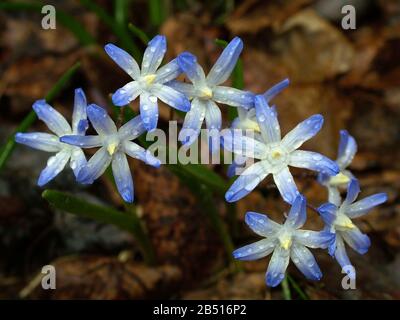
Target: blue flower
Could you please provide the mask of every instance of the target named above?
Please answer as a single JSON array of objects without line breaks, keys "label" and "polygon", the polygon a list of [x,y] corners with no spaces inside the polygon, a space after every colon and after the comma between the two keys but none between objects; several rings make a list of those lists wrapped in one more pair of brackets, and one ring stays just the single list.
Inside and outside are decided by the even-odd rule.
[{"label": "blue flower", "polygon": [[148,151],[131,141],[146,131],[140,116],[134,118],[118,129],[112,120],[104,109],[94,104],[90,104],[87,108],[88,117],[98,135],[89,135],[85,136],[75,135],[65,135],[59,140],[65,143],[84,148],[101,147],[91,158],[81,170],[77,178],[78,182],[86,184],[91,184],[96,179],[101,176],[111,163],[113,175],[119,192],[124,200],[131,203],[134,199],[134,189],[133,182],[126,154],[132,157],[140,160],[152,166],[156,167],[160,167],[160,161],[156,158]]},{"label": "blue flower", "polygon": [[[256,116],[256,111],[254,107],[247,110],[243,108],[238,108],[238,117],[234,119],[231,125],[231,129],[252,130],[254,131],[255,139],[261,140],[260,129]],[[285,88],[289,85],[289,79],[285,79],[278,83],[269,89],[263,94],[265,99],[268,103],[278,94]],[[227,174],[229,178],[235,175],[236,169],[243,168],[247,158],[236,154],[234,159],[232,163],[228,168]]]},{"label": "blue flower", "polygon": [[186,112],[190,110],[190,103],[184,94],[164,84],[176,78],[182,72],[176,59],[159,68],[166,51],[166,38],[158,34],[149,42],[144,54],[141,68],[140,70],[136,60],[126,52],[112,44],[108,44],[104,47],[106,52],[133,80],[115,92],[112,97],[113,103],[117,106],[123,106],[128,104],[140,95],[140,113],[146,130],[152,130],[156,128],[158,120],[158,99],[178,110]]},{"label": "blue flower", "polygon": [[320,280],[322,276],[320,269],[313,255],[308,248],[327,248],[333,240],[334,235],[330,232],[324,231],[319,232],[299,229],[303,226],[306,220],[306,200],[302,195],[298,195],[295,200],[291,208],[285,223],[282,225],[272,221],[265,215],[254,212],[250,212],[246,213],[245,221],[250,228],[257,234],[265,238],[264,239],[243,247],[234,251],[233,255],[236,259],[243,260],[254,260],[262,258],[273,252],[266,274],[266,285],[273,287],[277,286],[284,278],[287,267],[291,259],[298,269],[304,274],[307,279],[314,280]]},{"label": "blue flower", "polygon": [[336,161],[339,167],[340,171],[337,175],[333,176],[329,176],[322,174],[318,174],[318,181],[328,189],[329,201],[332,202],[340,201],[340,193],[339,188],[343,188],[346,189],[350,180],[355,179],[353,175],[347,168],[352,161],[357,151],[357,144],[354,138],[345,130],[340,130],[340,140],[338,154]]},{"label": "blue flower", "polygon": [[68,134],[72,134],[82,136],[84,135],[88,126],[86,111],[87,104],[85,95],[82,89],[76,89],[73,114],[72,119],[72,128],[62,115],[43,100],[38,100],[33,104],[33,108],[39,119],[43,121],[54,134],[40,132],[24,133],[16,133],[15,138],[16,142],[23,144],[42,151],[57,153],[48,159],[46,168],[41,173],[37,183],[39,186],[43,186],[56,177],[64,168],[69,161],[70,166],[76,176],[78,176],[80,170],[86,163],[86,159],[82,150],[78,147],[74,147],[59,141],[59,137]]},{"label": "blue flower", "polygon": [[245,196],[250,192],[265,178],[271,173],[276,185],[285,201],[291,204],[299,193],[293,178],[289,170],[288,166],[309,169],[329,175],[336,175],[339,171],[337,164],[333,161],[318,153],[309,151],[297,150],[305,141],[313,137],[320,129],[323,123],[323,117],[320,115],[314,115],[299,124],[282,139],[276,111],[275,107],[269,107],[265,98],[262,94],[255,97],[256,116],[261,132],[261,141],[241,134],[237,134],[236,130],[231,130],[222,134],[224,148],[239,155],[260,160],[247,168],[232,185],[225,195],[226,200],[229,202],[237,201]]},{"label": "blue flower", "polygon": [[253,99],[254,95],[252,93],[220,85],[228,79],[234,67],[243,48],[243,44],[240,38],[236,37],[227,45],[207,76],[197,61],[196,57],[190,53],[186,52],[179,55],[177,59],[179,65],[193,84],[184,83],[176,81],[169,83],[170,86],[184,93],[192,99],[191,105],[191,109],[186,115],[182,129],[179,134],[179,140],[185,144],[192,144],[198,137],[204,118],[208,129],[213,129],[220,130],[221,126],[221,112],[217,104],[220,103],[235,107],[249,109],[253,104]]},{"label": "blue flower", "polygon": [[385,202],[388,196],[384,193],[375,194],[358,201],[354,202],[360,192],[358,180],[352,179],[348,185],[347,194],[345,199],[342,204],[340,199],[335,203],[326,203],[317,208],[326,225],[326,229],[335,234],[335,240],[329,248],[329,253],[334,256],[343,269],[351,278],[355,279],[355,275],[354,268],[347,268],[352,265],[347,255],[345,247],[345,242],[353,249],[360,254],[365,254],[368,250],[370,246],[370,241],[369,237],[361,232],[356,225],[353,224],[352,219],[360,217],[366,214],[374,207]]}]

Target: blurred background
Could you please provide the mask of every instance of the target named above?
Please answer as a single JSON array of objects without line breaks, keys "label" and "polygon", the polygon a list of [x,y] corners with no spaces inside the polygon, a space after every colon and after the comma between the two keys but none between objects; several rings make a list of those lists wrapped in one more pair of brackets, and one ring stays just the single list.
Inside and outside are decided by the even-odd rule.
[{"label": "blurred background", "polygon": [[[291,265],[288,270],[291,299],[400,299],[400,193],[400,2],[396,0],[368,0],[338,1],[287,0],[205,1],[184,0],[120,1],[61,0],[44,2],[55,6],[57,13],[56,30],[43,30],[40,1],[0,1],[0,138],[3,154],[7,140],[20,125],[29,131],[48,131],[40,121],[26,118],[34,101],[47,96],[54,106],[69,119],[73,103],[73,88],[83,87],[90,102],[110,107],[110,95],[129,80],[128,76],[103,53],[103,45],[112,42],[127,50],[139,60],[148,38],[160,33],[166,35],[168,41],[167,62],[186,49],[195,54],[207,71],[223,49],[214,39],[228,40],[240,35],[244,42],[242,60],[244,88],[259,93],[288,76],[292,84],[275,99],[283,132],[287,132],[300,121],[315,113],[323,114],[326,122],[320,133],[305,145],[305,149],[315,150],[336,159],[340,129],[346,129],[357,139],[359,150],[350,168],[360,180],[362,197],[379,192],[388,192],[389,201],[355,223],[372,238],[372,247],[363,257],[348,249],[349,256],[357,271],[357,290],[343,290],[341,284],[343,275],[337,263],[323,251],[314,251],[325,277],[319,282],[309,282]],[[235,205],[226,205],[223,194],[194,179],[186,181],[175,167],[163,166],[155,170],[138,161],[130,161],[135,183],[135,206],[125,206],[106,174],[89,187],[76,184],[71,170],[66,170],[46,187],[68,193],[97,207],[88,207],[86,217],[78,210],[48,203],[41,195],[44,190],[35,184],[50,154],[19,145],[6,158],[2,153],[0,171],[0,298],[68,299],[73,298],[98,299],[135,299],[158,298],[185,299],[289,299],[280,286],[272,289],[265,287],[264,276],[269,258],[238,265],[231,261],[229,250],[257,239],[246,227],[243,220],[246,210],[267,213],[279,223],[283,220],[282,212],[288,209],[269,180]],[[138,241],[138,235],[97,218],[97,208],[110,208],[139,219],[146,241]],[[296,179],[299,188],[316,207],[326,201],[326,191],[315,182],[314,176],[299,174]],[[41,267],[54,264],[57,272],[57,290],[43,290],[39,284]],[[356,9],[356,30],[343,30],[341,7],[351,3]],[[206,168],[229,186],[225,166],[217,165]],[[306,228],[318,230],[323,226],[318,216],[310,210]],[[171,115],[168,107],[160,106],[160,127],[166,127]],[[228,107],[222,106],[225,127],[229,126]],[[242,87],[239,67],[235,77],[236,86]],[[143,250],[143,242],[153,249],[153,257]],[[61,88],[51,91],[60,78],[64,79]],[[179,113],[174,118],[181,122]]]}]

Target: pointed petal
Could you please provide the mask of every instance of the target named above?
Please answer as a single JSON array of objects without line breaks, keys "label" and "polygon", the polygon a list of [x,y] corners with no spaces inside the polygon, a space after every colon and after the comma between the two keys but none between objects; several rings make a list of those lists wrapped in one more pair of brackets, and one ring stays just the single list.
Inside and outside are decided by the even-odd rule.
[{"label": "pointed petal", "polygon": [[133,81],[128,83],[124,86],[116,91],[112,96],[112,100],[114,105],[119,106],[124,106],[135,100],[142,92],[143,91],[138,81]]},{"label": "pointed petal", "polygon": [[178,137],[179,141],[185,144],[190,144],[194,142],[198,136],[200,132],[201,127],[205,117],[206,109],[206,105],[204,101],[197,98],[195,98],[192,102],[190,111],[186,114],[183,125]]},{"label": "pointed petal", "polygon": [[70,157],[70,151],[68,150],[62,150],[53,156],[48,159],[46,168],[42,171],[37,182],[38,186],[43,186],[56,177],[64,168],[68,161]]},{"label": "pointed petal", "polygon": [[115,124],[111,118],[108,114],[106,110],[94,104],[92,104],[87,107],[87,113],[90,121],[92,125],[96,131],[99,135],[107,135],[116,134],[117,130]]},{"label": "pointed petal", "polygon": [[174,80],[165,84],[166,85],[174,89],[179,92],[183,93],[188,99],[190,99],[194,96],[195,92],[194,86],[192,84],[186,83],[179,81]]},{"label": "pointed petal", "polygon": [[339,188],[333,187],[328,187],[328,201],[333,204],[339,207],[341,203],[341,198],[340,193],[338,189]]},{"label": "pointed petal", "polygon": [[227,171],[227,175],[230,179],[231,178],[234,176],[239,174],[239,170],[241,170],[240,173],[242,172],[246,164],[246,162],[247,158],[236,154],[232,162],[228,167]]},{"label": "pointed petal", "polygon": [[74,104],[74,108],[72,118],[72,127],[73,133],[78,134],[85,134],[86,131],[88,127],[87,114],[86,115],[87,102],[86,97],[83,90],[79,88],[75,90]]},{"label": "pointed petal", "polygon": [[135,117],[129,121],[119,128],[118,133],[119,136],[121,141],[126,140],[132,140],[138,137],[143,133],[146,131],[144,124],[140,115]]},{"label": "pointed petal", "polygon": [[140,146],[132,142],[126,141],[125,141],[123,147],[124,145],[124,150],[126,154],[132,157],[140,160],[151,166],[158,168],[161,164],[160,160],[152,155],[150,151],[146,150]]},{"label": "pointed petal", "polygon": [[51,134],[38,132],[28,133],[22,133],[18,132],[15,136],[15,142],[26,145],[32,148],[48,152],[57,152],[61,150],[62,146],[59,141],[59,137],[55,135]]},{"label": "pointed petal", "polygon": [[73,148],[72,153],[71,151],[70,166],[73,171],[76,178],[77,178],[82,167],[83,168],[87,163],[86,158],[84,153],[81,148],[76,147],[78,148]]},{"label": "pointed petal", "polygon": [[126,155],[121,152],[117,152],[113,157],[112,164],[112,168],[113,174],[118,191],[125,202],[132,203],[134,199],[134,189],[131,171],[130,170]]},{"label": "pointed petal", "polygon": [[327,231],[322,231],[300,230],[296,230],[294,237],[297,242],[304,246],[315,249],[316,248],[320,248],[325,249],[335,241],[335,234]]},{"label": "pointed petal", "polygon": [[281,195],[286,202],[290,204],[292,203],[299,193],[297,189],[297,187],[291,174],[287,166],[277,173],[273,173],[273,177],[276,185],[279,190]]},{"label": "pointed petal", "polygon": [[164,84],[173,80],[177,78],[182,72],[181,68],[179,66],[178,61],[177,59],[173,59],[173,60],[161,67],[156,73],[156,75],[155,82],[159,84]]},{"label": "pointed petal", "polygon": [[369,237],[361,232],[357,227],[354,227],[354,228],[350,230],[342,231],[340,233],[346,243],[357,252],[360,254],[365,254],[368,250],[371,244]]},{"label": "pointed petal", "polygon": [[78,182],[85,184],[89,184],[93,183],[96,179],[102,175],[109,165],[112,159],[105,147],[102,147],[95,153],[87,163],[80,171],[77,178]]},{"label": "pointed petal", "polygon": [[143,92],[140,96],[140,113],[144,126],[146,130],[150,131],[154,130],[157,126],[158,120],[158,108],[157,97],[146,92]]},{"label": "pointed petal", "polygon": [[265,99],[267,102],[268,103],[278,94],[289,85],[290,82],[289,79],[284,79],[284,80],[276,84],[265,92],[263,95]]},{"label": "pointed petal", "polygon": [[351,204],[351,205],[347,207],[346,211],[346,215],[350,217],[351,218],[356,218],[361,216],[365,214],[369,211],[374,207],[383,203],[387,201],[387,194],[385,193],[379,193],[370,196],[358,201]]},{"label": "pointed petal", "polygon": [[172,88],[165,85],[157,84],[155,84],[152,89],[152,94],[156,96],[162,101],[166,104],[176,109],[184,112],[188,112],[190,109],[191,104],[187,97],[182,93]]},{"label": "pointed petal", "polygon": [[129,75],[135,80],[137,80],[140,76],[140,70],[138,65],[135,59],[125,51],[118,47],[112,44],[107,44],[105,47],[105,51],[114,61],[116,63]]},{"label": "pointed petal", "polygon": [[280,126],[277,118],[277,114],[275,110],[268,105],[266,99],[261,95],[257,95],[255,98],[255,103],[256,115],[261,132],[262,135],[265,141],[269,143],[274,142],[280,142],[281,138]]},{"label": "pointed petal", "polygon": [[265,215],[255,212],[247,212],[245,216],[245,221],[252,231],[261,236],[266,237],[270,236],[276,232],[281,228],[281,225],[271,220]]},{"label": "pointed petal", "polygon": [[289,263],[290,257],[290,251],[284,249],[281,245],[276,246],[272,256],[267,270],[266,277],[266,284],[271,287],[276,287],[284,279],[286,270]]},{"label": "pointed petal", "polygon": [[288,216],[285,222],[285,226],[287,224],[293,228],[297,229],[303,226],[307,218],[306,207],[306,200],[304,196],[300,194],[296,196],[296,197],[289,212]]},{"label": "pointed petal", "polygon": [[189,80],[193,83],[195,87],[200,87],[205,85],[205,75],[203,70],[199,64],[197,62],[197,58],[192,54],[188,52],[184,52],[179,55],[177,59],[178,59],[178,63],[180,67],[186,75]]},{"label": "pointed petal", "polygon": [[71,127],[62,115],[48,104],[47,104],[45,100],[38,100],[33,104],[33,108],[39,119],[43,121],[51,131],[55,133],[56,135],[60,136],[71,133]]},{"label": "pointed petal", "polygon": [[225,130],[221,131],[221,138],[223,146],[225,149],[238,155],[248,158],[260,159],[264,157],[267,147],[264,143],[257,140],[251,137],[249,137],[243,134],[242,130],[236,129],[231,130]]},{"label": "pointed petal", "polygon": [[339,168],[337,164],[332,160],[318,153],[309,151],[300,150],[296,150],[292,152],[291,151],[290,156],[289,165],[294,167],[303,168],[315,171],[332,176],[339,173]]},{"label": "pointed petal", "polygon": [[205,115],[206,124],[208,129],[215,129],[220,130],[222,121],[221,111],[220,110],[216,103],[210,100],[207,101],[207,106],[206,110]]},{"label": "pointed petal", "polygon": [[149,42],[144,54],[142,64],[141,75],[155,74],[156,71],[160,65],[166,52],[167,46],[166,37],[161,35],[157,35]]},{"label": "pointed petal", "polygon": [[261,240],[256,242],[249,245],[244,246],[232,252],[234,258],[240,260],[248,261],[252,260],[256,260],[264,257],[270,254],[273,250],[275,246],[273,240],[269,239],[263,239]]},{"label": "pointed petal", "polygon": [[319,212],[319,213],[325,224],[330,227],[333,223],[336,218],[337,214],[338,207],[335,205],[331,203],[326,203],[322,205],[316,210]]},{"label": "pointed petal", "polygon": [[323,123],[323,119],[322,115],[317,114],[312,116],[300,123],[285,136],[282,140],[282,142],[286,147],[288,151],[292,151],[297,149],[306,141],[310,139],[319,132],[321,128]]},{"label": "pointed petal", "polygon": [[354,157],[356,152],[357,152],[357,144],[354,138],[345,130],[341,130],[340,133],[340,141],[338,155],[337,162],[342,169],[345,168],[350,165],[350,164]]},{"label": "pointed petal", "polygon": [[236,64],[240,54],[243,48],[243,42],[239,37],[235,37],[225,48],[207,76],[207,83],[212,86],[221,84],[227,80],[232,72]]},{"label": "pointed petal", "polygon": [[59,139],[61,142],[83,148],[90,148],[97,147],[101,146],[103,142],[102,141],[101,137],[97,135],[98,136],[90,135],[86,136],[76,135],[67,135],[63,136]]},{"label": "pointed petal", "polygon": [[352,179],[349,184],[347,190],[347,194],[345,199],[344,202],[347,205],[349,205],[354,202],[356,198],[357,198],[360,191],[358,180],[354,179]]},{"label": "pointed petal", "polygon": [[252,165],[245,170],[234,182],[226,193],[225,196],[226,201],[230,202],[234,202],[242,198],[252,191],[266,176],[270,173],[267,166],[265,162],[260,161]]},{"label": "pointed petal", "polygon": [[294,263],[298,269],[302,272],[307,279],[312,280],[320,280],[322,277],[322,273],[313,255],[310,250],[303,246],[297,244],[293,244],[291,248],[291,258]]},{"label": "pointed petal", "polygon": [[345,246],[341,237],[337,235],[336,240],[336,242],[335,257],[338,262],[342,268],[342,271],[345,271],[348,275],[350,279],[355,279],[356,275],[355,270],[350,261],[346,252]]},{"label": "pointed petal", "polygon": [[254,106],[254,94],[250,92],[224,86],[218,86],[213,89],[213,94],[212,99],[217,102],[220,103],[235,107],[240,107],[246,109],[248,109]]}]

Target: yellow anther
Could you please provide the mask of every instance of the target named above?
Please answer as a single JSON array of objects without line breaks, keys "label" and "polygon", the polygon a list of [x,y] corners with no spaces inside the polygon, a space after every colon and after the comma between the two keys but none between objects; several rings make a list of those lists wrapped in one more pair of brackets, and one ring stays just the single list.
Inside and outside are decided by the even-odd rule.
[{"label": "yellow anther", "polygon": [[351,229],[355,228],[355,226],[352,222],[350,218],[349,218],[345,215],[341,214],[341,215],[337,217],[335,221],[335,225],[342,228]]},{"label": "yellow anther", "polygon": [[277,159],[282,156],[281,152],[277,151],[279,150],[273,150],[271,155],[273,159]]},{"label": "yellow anther", "polygon": [[346,175],[341,172],[338,173],[338,174],[330,178],[329,183],[330,185],[335,186],[341,185],[343,184],[347,184],[350,180],[350,178]]},{"label": "yellow anther", "polygon": [[206,87],[207,88],[203,88],[201,91],[202,94],[204,98],[211,98],[213,94],[212,90],[210,88]]},{"label": "yellow anther", "polygon": [[118,145],[115,143],[111,143],[113,144],[109,144],[107,147],[107,150],[110,155],[113,155],[114,154],[116,150]]},{"label": "yellow anther", "polygon": [[288,250],[290,247],[292,243],[292,241],[291,237],[286,235],[287,236],[280,237],[279,240],[282,247],[283,248],[286,250]]},{"label": "yellow anther", "polygon": [[146,83],[147,84],[149,85],[153,83],[156,77],[156,75],[154,74],[148,74],[150,75],[146,75],[144,78],[144,79]]}]

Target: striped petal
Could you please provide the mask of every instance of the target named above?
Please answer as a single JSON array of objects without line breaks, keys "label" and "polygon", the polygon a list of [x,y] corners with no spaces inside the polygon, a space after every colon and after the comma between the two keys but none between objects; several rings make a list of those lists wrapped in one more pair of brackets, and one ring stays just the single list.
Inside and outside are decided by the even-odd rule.
[{"label": "striped petal", "polygon": [[182,72],[181,68],[179,67],[178,60],[174,59],[160,68],[156,73],[155,83],[163,84],[171,81],[177,78]]},{"label": "striped petal", "polygon": [[126,141],[125,141],[123,147],[124,145],[124,149],[125,153],[132,157],[140,160],[151,166],[158,168],[161,164],[160,160],[152,155],[151,152],[147,150],[132,142]]},{"label": "striped petal", "polygon": [[42,171],[37,182],[38,186],[43,186],[56,177],[64,168],[70,158],[71,154],[69,150],[62,150],[53,156],[48,159],[46,168]]},{"label": "striped petal", "polygon": [[263,95],[265,99],[267,102],[268,103],[278,94],[289,85],[290,82],[289,79],[284,79],[284,80],[278,83],[266,91]]},{"label": "striped petal", "polygon": [[243,134],[242,130],[236,129],[231,130],[225,130],[221,131],[221,135],[222,143],[225,149],[238,155],[243,156],[249,158],[260,159],[264,157],[267,147],[264,143],[257,140],[251,137],[249,137]]},{"label": "striped petal", "polygon": [[91,184],[99,177],[103,174],[109,165],[112,159],[106,148],[107,147],[102,147],[93,155],[87,163],[80,171],[77,178],[78,182],[85,184]]},{"label": "striped petal", "polygon": [[158,120],[158,108],[157,97],[154,95],[152,95],[147,92],[143,92],[140,96],[140,113],[144,126],[146,130],[150,131],[154,130],[157,126]]},{"label": "striped petal", "polygon": [[338,155],[337,162],[341,168],[345,168],[350,165],[357,151],[357,144],[354,138],[345,130],[341,130],[340,133],[340,139]]},{"label": "striped petal", "polygon": [[87,106],[87,102],[86,97],[83,90],[79,88],[75,90],[74,104],[74,108],[72,118],[72,129],[73,133],[84,135],[88,127],[87,115],[86,110]]},{"label": "striped petal", "polygon": [[322,277],[322,273],[312,253],[304,246],[296,244],[293,244],[291,248],[291,258],[294,263],[298,269],[302,272],[307,279],[312,280],[320,280]]},{"label": "striped petal", "polygon": [[353,203],[349,206],[347,207],[346,211],[346,215],[350,217],[351,218],[356,218],[361,216],[365,214],[369,211],[376,206],[381,204],[387,201],[387,194],[385,193],[379,193],[370,196],[358,201]]},{"label": "striped petal", "polygon": [[19,133],[21,132],[15,134],[15,142],[26,145],[32,148],[48,152],[57,152],[61,150],[62,146],[59,140],[59,137],[52,134],[36,132],[30,133]]},{"label": "striped petal", "polygon": [[110,135],[115,134],[117,133],[117,129],[114,122],[108,114],[106,110],[94,104],[92,104],[88,106],[87,111],[88,116],[91,123],[94,128],[99,135]]},{"label": "striped petal", "polygon": [[245,216],[245,221],[252,231],[261,236],[266,237],[270,236],[276,232],[281,228],[281,225],[271,220],[265,215],[255,212],[247,212]]},{"label": "striped petal", "polygon": [[306,207],[306,200],[304,196],[300,194],[298,195],[297,195],[292,205],[287,218],[284,225],[288,225],[292,228],[298,229],[299,228],[303,226],[307,218]]},{"label": "striped petal", "polygon": [[273,174],[274,181],[281,195],[286,202],[290,204],[293,203],[293,202],[299,193],[297,189],[297,187],[291,174],[288,168],[289,167],[284,168],[278,172]]},{"label": "striped petal", "polygon": [[220,103],[235,107],[240,107],[246,109],[248,109],[254,106],[254,94],[248,91],[245,91],[229,87],[222,86],[218,86],[213,89],[213,94],[212,99],[217,102]]},{"label": "striped petal", "polygon": [[104,47],[106,52],[114,61],[119,66],[129,75],[135,80],[139,79],[140,75],[140,70],[138,65],[135,59],[125,51],[118,47],[112,44],[108,44]]},{"label": "striped petal", "polygon": [[152,93],[156,96],[162,101],[166,104],[176,109],[184,112],[188,112],[190,109],[191,104],[187,97],[182,93],[172,88],[165,85],[158,84],[154,84],[152,89]]},{"label": "striped petal", "polygon": [[71,127],[62,115],[48,104],[47,104],[45,100],[38,100],[33,104],[33,108],[39,119],[43,121],[51,131],[55,133],[56,135],[60,136],[71,133]]},{"label": "striped petal", "polygon": [[102,141],[101,137],[97,135],[98,136],[90,135],[86,136],[76,135],[65,135],[67,136],[62,136],[60,139],[61,142],[83,148],[90,148],[97,147],[101,146],[103,142]]},{"label": "striped petal", "polygon": [[112,100],[114,105],[119,106],[124,106],[135,100],[142,92],[143,91],[141,86],[138,81],[132,81],[116,91],[112,96]]},{"label": "striped petal", "polygon": [[294,167],[303,168],[311,170],[332,176],[339,173],[339,168],[337,164],[332,160],[318,153],[309,151],[300,150],[296,150],[292,152],[291,151],[290,156],[289,165]]},{"label": "striped petal", "polygon": [[205,75],[203,70],[201,67],[197,62],[197,58],[192,54],[188,52],[184,52],[179,55],[177,59],[178,59],[178,63],[180,67],[186,75],[189,80],[193,83],[195,87],[201,87],[205,85]]},{"label": "striped petal", "polygon": [[149,42],[143,56],[141,74],[142,76],[151,74],[155,74],[156,71],[161,64],[167,48],[167,44],[165,36],[157,35]]},{"label": "striped petal", "polygon": [[131,171],[130,172],[129,166],[126,155],[122,152],[118,152],[114,154],[112,161],[112,168],[113,174],[118,191],[125,202],[132,203],[134,199],[134,189]]},{"label": "striped petal", "polygon": [[369,237],[361,232],[357,227],[354,227],[354,228],[350,230],[342,231],[340,233],[346,243],[357,252],[360,254],[365,254],[368,250],[371,244]]},{"label": "striped petal", "polygon": [[140,136],[140,135],[146,131],[144,124],[140,115],[135,117],[129,121],[119,128],[118,133],[119,137],[121,141],[126,140],[131,140],[135,139]]},{"label": "striped petal", "polygon": [[281,140],[280,126],[277,118],[277,114],[275,110],[268,105],[266,99],[261,95],[256,95],[254,104],[255,102],[256,115],[261,132],[262,135],[265,141],[269,143],[273,142],[277,142]]},{"label": "striped petal", "polygon": [[282,246],[278,245],[275,249],[271,258],[266,274],[266,284],[271,287],[275,287],[280,284],[283,279],[284,279],[286,270],[290,260],[290,251],[283,248]]},{"label": "striped petal", "polygon": [[186,114],[183,125],[178,137],[179,141],[185,144],[190,144],[194,142],[198,136],[200,132],[201,127],[205,117],[206,109],[206,103],[202,100],[195,98],[192,102],[190,111]]},{"label": "striped petal", "polygon": [[269,239],[264,239],[245,246],[233,251],[233,256],[235,259],[247,261],[260,259],[270,254],[274,249],[274,244],[273,240]]}]

